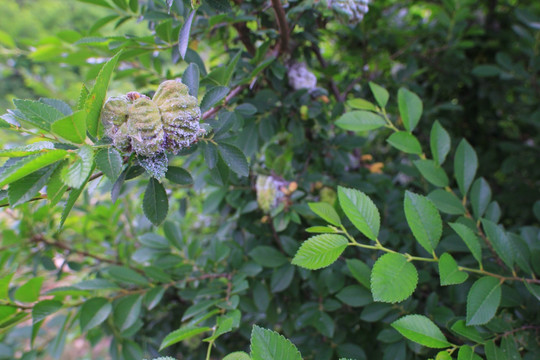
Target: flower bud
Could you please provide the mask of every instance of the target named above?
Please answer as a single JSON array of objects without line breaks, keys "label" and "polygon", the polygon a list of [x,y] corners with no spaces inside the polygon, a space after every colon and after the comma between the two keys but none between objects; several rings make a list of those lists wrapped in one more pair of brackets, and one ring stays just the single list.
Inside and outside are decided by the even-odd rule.
[{"label": "flower bud", "polygon": [[305,63],[293,63],[289,68],[288,72],[289,82],[290,86],[296,90],[305,89],[311,90],[315,89],[317,83],[317,79],[315,75],[310,71],[308,69]]}]

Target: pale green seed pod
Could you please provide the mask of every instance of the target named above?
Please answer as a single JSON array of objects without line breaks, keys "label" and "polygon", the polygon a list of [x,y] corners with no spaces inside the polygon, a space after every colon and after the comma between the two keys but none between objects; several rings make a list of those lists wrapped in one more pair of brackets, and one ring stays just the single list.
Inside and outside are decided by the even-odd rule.
[{"label": "pale green seed pod", "polygon": [[160,84],[153,98],[154,103],[159,107],[165,135],[165,148],[170,151],[176,154],[179,150],[190,146],[197,141],[197,139],[200,127],[199,122],[201,116],[201,112],[196,98],[190,95],[188,87],[177,80],[169,80]]},{"label": "pale green seed pod", "polygon": [[139,155],[150,157],[158,153],[163,151],[163,146],[165,138],[160,112],[158,108],[154,102],[148,98],[143,97],[134,100],[128,109],[128,115],[127,130],[130,137],[133,150]]},{"label": "pale green seed pod", "polygon": [[256,187],[257,201],[261,210],[262,210],[266,213],[268,213],[275,207],[278,200],[278,190],[273,178],[270,176],[258,175],[256,182]]},{"label": "pale green seed pod", "polygon": [[116,97],[110,97],[105,103],[103,108],[101,112],[101,121],[104,127],[106,136],[113,138],[119,126],[127,121],[128,115],[128,108],[131,102],[129,100],[126,96],[120,96]]}]

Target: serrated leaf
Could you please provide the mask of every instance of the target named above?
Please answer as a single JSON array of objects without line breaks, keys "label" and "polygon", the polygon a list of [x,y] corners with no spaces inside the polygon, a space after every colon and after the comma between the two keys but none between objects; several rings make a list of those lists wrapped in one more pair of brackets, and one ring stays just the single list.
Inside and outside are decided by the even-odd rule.
[{"label": "serrated leaf", "polygon": [[387,90],[381,86],[373,82],[369,82],[369,86],[377,102],[381,108],[385,108],[389,98],[389,94]]},{"label": "serrated leaf", "polygon": [[457,334],[465,338],[473,341],[477,343],[483,343],[485,340],[484,336],[473,326],[466,326],[464,320],[458,320],[452,325],[451,330]]},{"label": "serrated leaf", "polygon": [[0,170],[0,187],[18,180],[40,169],[56,162],[63,158],[67,155],[67,151],[63,150],[51,150],[46,152],[31,155],[19,158],[13,158],[11,162],[5,164]]},{"label": "serrated leaf", "polygon": [[470,200],[474,215],[476,220],[482,217],[487,209],[488,206],[491,201],[491,190],[489,185],[484,178],[480,178],[475,180],[471,187]]},{"label": "serrated leaf", "polygon": [[87,114],[82,109],[72,114],[60,119],[55,121],[51,126],[51,130],[56,134],[67,140],[77,144],[83,144],[86,138],[86,118]]},{"label": "serrated leaf", "polygon": [[202,333],[213,330],[208,327],[199,327],[188,325],[181,328],[170,333],[165,337],[161,343],[159,350],[161,351],[163,349],[179,342],[185,340]]},{"label": "serrated leaf", "polygon": [[464,242],[470,251],[473,256],[478,262],[481,267],[482,265],[482,261],[481,246],[480,242],[478,238],[472,230],[465,225],[458,223],[449,223],[449,225],[460,237]]},{"label": "serrated leaf", "polygon": [[75,189],[80,189],[90,175],[95,166],[94,159],[94,152],[92,147],[88,145],[83,145],[77,152],[77,157],[74,163],[71,165],[63,168],[62,175],[62,181],[67,185]]},{"label": "serrated leaf", "polygon": [[223,360],[252,360],[250,356],[247,353],[243,352],[239,351],[241,352],[235,352],[231,353],[223,358]]},{"label": "serrated leaf", "polygon": [[220,101],[225,98],[225,96],[229,93],[230,89],[225,86],[216,86],[209,90],[204,96],[201,102],[200,106],[201,112],[205,112],[213,106]]},{"label": "serrated leaf", "polygon": [[54,150],[54,143],[47,141],[41,141],[29,145],[21,146],[5,149],[0,150],[0,157],[5,157],[9,158],[18,157],[22,157],[38,153],[42,153],[49,152],[46,150]]},{"label": "serrated leaf", "polygon": [[297,348],[288,340],[276,332],[259,327],[254,324],[251,335],[251,342],[250,346],[251,350],[251,360],[273,360],[277,359],[284,360],[303,360]]},{"label": "serrated leaf", "polygon": [[462,195],[465,197],[474,179],[478,166],[478,159],[476,153],[470,144],[464,139],[463,139],[458,146],[454,159],[454,174],[459,188]]},{"label": "serrated leaf", "polygon": [[443,168],[438,165],[434,160],[417,160],[413,162],[413,163],[418,170],[425,179],[432,184],[438,187],[445,187],[449,185],[449,180]]},{"label": "serrated leaf", "polygon": [[386,141],[391,145],[397,149],[402,151],[406,153],[415,154],[421,154],[422,152],[421,146],[419,142],[416,137],[412,134],[408,132],[402,131],[395,132],[388,137]]},{"label": "serrated leaf", "polygon": [[288,262],[287,258],[280,252],[276,249],[269,246],[264,245],[256,247],[249,252],[250,257],[254,259],[256,263],[265,267],[269,267],[274,268],[282,266]]},{"label": "serrated leaf", "polygon": [[434,348],[444,348],[452,346],[438,327],[428,318],[422,315],[407,315],[393,322],[391,326],[408,339],[427,347]]},{"label": "serrated leaf", "polygon": [[247,177],[249,174],[249,165],[245,155],[239,148],[233,145],[225,143],[218,143],[218,149],[220,154],[225,163],[230,169],[236,173],[241,176]]},{"label": "serrated leaf", "polygon": [[423,105],[421,99],[414,93],[404,88],[400,88],[398,91],[398,100],[399,112],[404,125],[407,131],[412,132],[415,128],[419,121],[421,117],[423,109]]},{"label": "serrated leaf", "polygon": [[430,142],[431,152],[434,159],[439,166],[443,164],[450,149],[451,145],[451,140],[449,134],[439,122],[435,121],[432,127],[430,135]]},{"label": "serrated leaf", "polygon": [[461,201],[453,194],[445,190],[440,189],[436,189],[430,193],[428,197],[435,205],[441,212],[453,215],[465,215],[466,210]]},{"label": "serrated leaf", "polygon": [[96,164],[97,168],[105,174],[110,180],[114,182],[119,176],[122,171],[123,162],[122,157],[118,151],[113,147],[108,147],[106,148],[102,148],[97,151],[95,156]]},{"label": "serrated leaf", "polygon": [[497,254],[510,269],[512,269],[514,261],[514,254],[513,247],[511,241],[506,233],[502,227],[489,220],[485,219],[481,219],[482,225],[487,237],[491,243],[494,249]]},{"label": "serrated leaf", "polygon": [[189,38],[192,23],[197,9],[193,9],[186,18],[184,23],[179,34],[178,47],[179,53],[182,59],[184,59],[188,48]]},{"label": "serrated leaf", "polygon": [[138,320],[141,309],[142,301],[142,296],[136,294],[125,296],[118,300],[114,307],[113,319],[115,324],[120,330],[120,331],[124,331],[130,327]]},{"label": "serrated leaf", "polygon": [[83,84],[81,88],[81,89],[77,103],[77,110],[84,110],[85,104],[90,92],[89,91],[87,87]]},{"label": "serrated leaf", "polygon": [[13,102],[16,107],[20,111],[21,119],[27,123],[39,129],[47,131],[51,130],[51,124],[65,115],[53,107],[47,104],[38,101],[14,99]]},{"label": "serrated leaf", "polygon": [[418,242],[428,253],[432,254],[438,244],[442,234],[442,220],[438,211],[432,202],[426,197],[406,191],[404,202],[404,208],[407,222],[414,236]]},{"label": "serrated leaf", "polygon": [[115,280],[126,284],[148,285],[148,280],[143,276],[134,270],[124,266],[111,266],[107,268],[107,273]]},{"label": "serrated leaf", "polygon": [[307,228],[304,230],[309,233],[336,233],[337,231],[330,227],[326,226],[315,226]]},{"label": "serrated leaf", "polygon": [[112,312],[112,306],[107,299],[100,297],[88,299],[81,307],[79,313],[79,319],[81,330],[81,332],[85,332],[99,325],[105,321]]},{"label": "serrated leaf", "polygon": [[366,288],[359,285],[352,285],[345,287],[336,294],[337,298],[344,303],[352,307],[360,307],[364,306],[373,302],[371,294]]},{"label": "serrated leaf", "polygon": [[440,277],[440,282],[441,286],[460,284],[466,281],[468,277],[468,274],[459,270],[457,262],[454,259],[449,253],[445,252],[440,256],[438,264],[439,271]]},{"label": "serrated leaf", "polygon": [[87,114],[87,118],[86,120],[88,133],[94,137],[101,137],[103,130],[103,125],[100,119],[100,115],[108,87],[113,73],[120,56],[122,52],[119,52],[103,65],[96,79],[95,85],[90,92],[85,102],[85,110]]},{"label": "serrated leaf", "polygon": [[46,185],[49,179],[58,165],[58,163],[56,163],[40,169],[10,184],[8,190],[8,194],[10,205],[13,207],[26,202],[33,198],[38,192],[42,188]]},{"label": "serrated leaf", "polygon": [[403,255],[396,253],[388,253],[381,256],[374,264],[371,274],[371,290],[374,301],[392,303],[400,302],[408,298],[415,291],[418,280],[418,276],[417,271],[413,264],[407,261]]},{"label": "serrated leaf", "polygon": [[323,202],[317,203],[308,203],[311,210],[320,217],[331,224],[335,226],[341,226],[341,221],[339,216],[335,210],[330,204]]},{"label": "serrated leaf", "polygon": [[[72,189],[69,193],[67,201],[62,211],[61,220],[59,225],[59,229],[61,229],[67,218],[76,201],[84,189],[90,178],[90,174],[94,171],[95,167],[95,163],[94,163],[90,172],[88,176],[83,183],[79,189]],[[61,175],[62,177],[62,172]]]},{"label": "serrated leaf", "polygon": [[484,348],[487,359],[488,360],[508,360],[507,356],[503,350],[496,346],[495,341],[496,340],[494,340],[487,342]]},{"label": "serrated leaf", "polygon": [[179,167],[169,166],[169,167],[165,176],[168,180],[174,183],[182,185],[189,185],[193,184],[193,179],[191,175],[188,171],[184,169]]},{"label": "serrated leaf", "polygon": [[199,77],[200,73],[197,64],[193,63],[190,63],[184,72],[182,78],[182,83],[189,87],[189,95],[196,97],[198,96],[199,82]]},{"label": "serrated leaf", "polygon": [[169,206],[168,203],[168,198],[165,190],[162,184],[155,178],[151,178],[146,188],[143,200],[143,211],[145,215],[150,221],[155,226],[159,226],[165,219],[167,215]]},{"label": "serrated leaf", "polygon": [[345,130],[353,131],[357,132],[362,131],[367,131],[376,129],[382,127],[386,125],[386,123],[382,117],[372,112],[366,111],[351,111],[341,116],[335,123],[339,127]]},{"label": "serrated leaf", "polygon": [[500,303],[501,297],[501,284],[498,278],[485,276],[479,279],[475,282],[469,291],[467,298],[466,315],[466,323],[468,326],[475,325],[481,325],[485,324],[491,320],[495,314]]},{"label": "serrated leaf", "polygon": [[13,296],[15,300],[22,302],[34,302],[38,300],[40,293],[43,281],[43,277],[36,277],[29,280],[15,291]]},{"label": "serrated leaf", "polygon": [[348,240],[343,235],[329,234],[322,234],[311,237],[303,243],[295,255],[291,264],[312,270],[319,269],[330,265],[335,262],[349,244]]},{"label": "serrated leaf", "polygon": [[371,102],[361,98],[357,98],[355,99],[351,99],[347,101],[347,105],[353,108],[358,110],[362,110],[377,111],[377,108],[375,104],[371,103]]},{"label": "serrated leaf", "polygon": [[35,304],[32,309],[32,320],[34,324],[44,319],[48,316],[54,313],[62,308],[62,302],[55,300],[44,300]]},{"label": "serrated leaf", "polygon": [[356,228],[368,238],[374,241],[377,239],[380,227],[380,215],[378,209],[370,198],[366,195],[358,190],[341,187],[338,187],[338,197],[340,205],[347,217]]}]

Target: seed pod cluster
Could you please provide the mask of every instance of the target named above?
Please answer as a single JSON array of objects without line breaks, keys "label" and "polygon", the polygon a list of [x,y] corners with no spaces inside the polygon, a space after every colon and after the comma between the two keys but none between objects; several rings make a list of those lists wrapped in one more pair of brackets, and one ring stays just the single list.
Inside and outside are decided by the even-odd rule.
[{"label": "seed pod cluster", "polygon": [[317,79],[315,75],[308,69],[306,63],[294,63],[288,67],[288,71],[289,85],[296,90],[305,89],[311,90],[315,89],[317,83]]},{"label": "seed pod cluster", "polygon": [[332,6],[335,11],[344,15],[348,17],[350,24],[356,24],[362,21],[364,16],[369,10],[368,3],[369,5],[370,0],[332,0]]},{"label": "seed pod cluster", "polygon": [[109,98],[102,109],[101,120],[105,128],[106,135],[112,139],[114,146],[123,152],[134,152],[138,155],[145,157],[152,157],[157,154],[168,151],[176,154],[179,150],[191,146],[197,139],[199,132],[199,121],[201,114],[196,98],[188,94],[188,87],[179,81],[173,80],[167,80],[160,85],[152,99],[135,92],[131,92],[123,96]]}]

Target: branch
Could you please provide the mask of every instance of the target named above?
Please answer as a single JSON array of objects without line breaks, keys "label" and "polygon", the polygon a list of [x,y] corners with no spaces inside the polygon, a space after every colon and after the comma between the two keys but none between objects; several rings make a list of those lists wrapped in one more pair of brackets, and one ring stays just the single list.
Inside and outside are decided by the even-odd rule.
[{"label": "branch", "polygon": [[236,23],[232,26],[238,31],[240,41],[241,41],[250,55],[254,56],[256,52],[256,49],[254,45],[249,37],[249,30],[246,24],[247,23]]},{"label": "branch", "polygon": [[239,85],[230,92],[225,98],[222,104],[212,108],[205,112],[202,116],[201,120],[206,120],[210,118],[216,114],[222,108],[229,102],[230,102],[232,98],[239,94],[246,86],[247,85]]},{"label": "branch", "polygon": [[[346,99],[345,98],[344,94],[341,94],[336,84],[333,79],[329,79],[330,85],[331,90],[338,102],[342,102]],[[322,55],[319,48],[314,44],[311,47],[321,66],[324,69],[328,67],[328,65],[326,61]]]},{"label": "branch", "polygon": [[276,15],[279,30],[280,34],[280,41],[279,46],[280,44],[279,54],[286,53],[288,48],[289,42],[289,27],[286,18],[285,12],[282,5],[280,0],[272,0],[272,6]]}]

